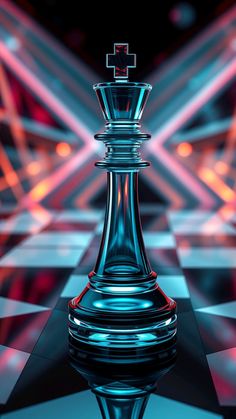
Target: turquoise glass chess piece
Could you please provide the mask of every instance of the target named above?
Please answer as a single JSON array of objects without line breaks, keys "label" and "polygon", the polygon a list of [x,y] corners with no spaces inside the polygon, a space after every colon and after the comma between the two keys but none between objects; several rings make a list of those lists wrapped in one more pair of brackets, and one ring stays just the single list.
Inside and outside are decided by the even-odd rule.
[{"label": "turquoise glass chess piece", "polygon": [[105,158],[101,161],[97,162],[95,166],[107,170],[107,181],[108,187],[106,211],[102,238],[98,257],[94,269],[89,275],[89,283],[81,294],[69,302],[69,331],[72,337],[76,339],[83,345],[98,349],[108,354],[125,352],[139,353],[143,350],[155,351],[156,346],[174,337],[176,333],[177,318],[176,313],[176,302],[165,295],[156,282],[157,275],[151,268],[145,250],[139,213],[138,190],[138,174],[140,169],[149,166],[148,162],[142,160],[139,149],[143,142],[150,139],[150,135],[141,131],[140,120],[151,89],[148,83],[128,82],[128,69],[135,66],[136,58],[134,54],[128,54],[128,44],[114,44],[114,54],[107,54],[107,66],[114,69],[115,82],[100,83],[93,86],[106,122],[104,133],[95,134],[95,140],[103,141],[106,147]]}]

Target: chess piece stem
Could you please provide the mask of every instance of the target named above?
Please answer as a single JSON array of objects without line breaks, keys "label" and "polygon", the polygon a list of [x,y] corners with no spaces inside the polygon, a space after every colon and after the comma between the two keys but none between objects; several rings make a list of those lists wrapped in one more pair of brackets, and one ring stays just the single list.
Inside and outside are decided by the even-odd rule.
[{"label": "chess piece stem", "polygon": [[107,206],[105,219],[103,236],[97,261],[94,271],[90,274],[90,281],[96,288],[114,292],[118,292],[122,288],[132,288],[132,292],[137,291],[144,291],[154,286],[156,276],[152,271],[147,258],[144,246],[140,221],[138,205],[138,172],[108,172],[108,187]]}]

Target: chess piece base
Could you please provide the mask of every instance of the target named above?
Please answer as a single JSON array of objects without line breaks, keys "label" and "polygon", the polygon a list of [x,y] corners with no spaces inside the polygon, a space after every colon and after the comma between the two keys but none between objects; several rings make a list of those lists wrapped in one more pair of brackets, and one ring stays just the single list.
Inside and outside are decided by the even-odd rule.
[{"label": "chess piece base", "polygon": [[175,336],[177,319],[176,312],[176,302],[166,296],[157,284],[152,288],[144,292],[135,292],[132,288],[132,293],[127,292],[117,293],[102,292],[88,284],[82,294],[69,302],[69,332],[73,338],[84,344],[96,347],[104,348],[108,348],[121,351],[134,350],[137,348],[144,348],[153,347],[171,339]]}]

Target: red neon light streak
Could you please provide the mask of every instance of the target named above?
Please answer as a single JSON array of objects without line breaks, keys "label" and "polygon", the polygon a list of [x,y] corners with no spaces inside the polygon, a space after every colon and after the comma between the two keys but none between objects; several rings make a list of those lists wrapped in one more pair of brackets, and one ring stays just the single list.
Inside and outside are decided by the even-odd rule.
[{"label": "red neon light streak", "polygon": [[26,85],[32,88],[32,89],[37,95],[45,103],[58,115],[60,119],[64,121],[71,129],[74,132],[86,143],[91,143],[91,149],[95,149],[98,147],[95,142],[91,142],[91,137],[92,135],[82,123],[78,122],[78,118],[71,113],[62,102],[59,102],[57,98],[48,90],[42,82],[40,82],[34,74],[19,61],[19,59],[12,55],[3,42],[0,42],[0,55],[4,63],[11,68]]},{"label": "red neon light streak", "polygon": [[224,30],[227,25],[236,18],[236,7],[233,7],[228,11],[221,16],[207,28],[198,36],[183,49],[180,53],[176,54],[173,58],[168,61],[167,65],[164,66],[163,69],[158,72],[158,74],[154,74],[152,79],[149,78],[149,83],[154,84],[159,81],[167,75],[167,72],[172,71],[175,66],[175,62],[177,61],[179,62],[184,60],[189,54],[193,55],[200,46],[205,44],[205,41],[210,39],[214,36],[217,31]]},{"label": "red neon light streak", "polygon": [[169,170],[176,175],[177,172],[179,177],[180,178],[184,179],[190,190],[193,190],[197,196],[207,204],[212,204],[213,200],[210,195],[202,185],[182,166],[172,157],[168,151],[163,148],[163,143],[172,135],[199,109],[231,79],[236,75],[236,60],[234,59],[212,80],[210,81],[208,85],[198,92],[193,99],[189,102],[169,121],[157,132],[151,143],[146,146],[159,157],[158,158],[167,165]]},{"label": "red neon light streak", "polygon": [[151,143],[146,146],[152,150],[155,149],[159,151],[160,145],[172,135],[189,119],[213,96],[231,79],[235,76],[236,72],[236,59],[234,59],[213,79],[210,81],[208,85],[204,87],[196,94],[194,98],[187,102],[183,108],[173,116],[173,118],[165,124],[163,126],[155,135]]},{"label": "red neon light streak", "polygon": [[51,192],[57,187],[62,184],[68,176],[72,174],[76,169],[90,157],[91,148],[87,145],[81,150],[77,152],[77,153],[55,172],[51,175],[44,179],[35,186],[29,193],[25,195],[20,204],[24,207],[32,206],[35,202],[39,202],[47,196]]}]

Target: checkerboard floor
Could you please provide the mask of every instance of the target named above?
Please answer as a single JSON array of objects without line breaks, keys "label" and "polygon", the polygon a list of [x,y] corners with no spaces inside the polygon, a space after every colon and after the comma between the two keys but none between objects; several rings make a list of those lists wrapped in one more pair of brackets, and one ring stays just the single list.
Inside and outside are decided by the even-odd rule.
[{"label": "checkerboard floor", "polygon": [[[103,213],[99,211],[84,211],[70,210],[58,212],[45,210],[17,213],[1,209],[0,225],[0,398],[2,419],[53,418],[66,418],[70,413],[84,419],[100,418],[99,409],[86,381],[69,365],[67,358],[67,303],[70,298],[80,293],[87,282],[87,275],[94,266],[99,246]],[[156,392],[151,396],[144,418],[154,419],[162,417],[169,418],[236,418],[236,412],[236,233],[235,220],[223,220],[218,214],[208,211],[193,210],[173,211],[154,206],[142,211],[142,222],[147,251],[153,269],[157,271],[159,284],[167,294],[175,299],[178,305],[178,358],[175,366],[159,383]]]}]

